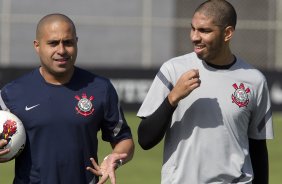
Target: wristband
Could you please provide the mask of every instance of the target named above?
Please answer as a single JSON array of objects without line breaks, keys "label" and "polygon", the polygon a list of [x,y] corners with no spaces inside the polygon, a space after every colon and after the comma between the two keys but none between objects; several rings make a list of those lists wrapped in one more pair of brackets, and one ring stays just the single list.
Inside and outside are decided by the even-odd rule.
[{"label": "wristband", "polygon": [[116,168],[119,168],[121,165],[122,167],[123,161],[124,160],[120,159],[115,161],[116,165]]}]

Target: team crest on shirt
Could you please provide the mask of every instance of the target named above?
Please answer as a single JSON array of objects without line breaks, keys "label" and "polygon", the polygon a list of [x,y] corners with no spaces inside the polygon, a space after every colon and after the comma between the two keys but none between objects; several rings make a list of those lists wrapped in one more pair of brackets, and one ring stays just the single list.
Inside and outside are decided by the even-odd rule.
[{"label": "team crest on shirt", "polygon": [[75,97],[78,101],[77,106],[75,108],[78,113],[84,116],[86,116],[90,115],[94,112],[94,108],[92,102],[94,99],[93,95],[88,98],[86,94],[84,92],[81,97],[77,95]]},{"label": "team crest on shirt", "polygon": [[238,105],[240,107],[238,108],[245,107],[248,105],[249,101],[248,94],[250,91],[250,89],[249,88],[245,88],[244,84],[242,82],[239,86],[235,83],[232,85],[235,90],[234,94],[233,92],[231,99],[232,97],[232,102]]}]

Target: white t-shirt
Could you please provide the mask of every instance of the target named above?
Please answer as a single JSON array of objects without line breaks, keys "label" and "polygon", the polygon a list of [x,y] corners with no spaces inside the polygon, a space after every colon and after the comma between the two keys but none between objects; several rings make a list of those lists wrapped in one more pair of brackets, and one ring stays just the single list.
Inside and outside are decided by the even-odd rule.
[{"label": "white t-shirt", "polygon": [[242,60],[238,58],[235,64],[229,69],[216,69],[209,66],[198,58],[195,53],[191,53],[178,57],[174,58],[164,63],[154,80],[150,89],[142,105],[137,114],[140,117],[145,117],[150,115],[160,106],[180,77],[185,72],[192,69],[198,69],[201,81],[201,85],[185,98],[180,101],[172,117],[171,127],[166,132],[164,151],[164,157],[162,171],[162,184],[195,184],[218,183],[251,183],[253,172],[249,152],[248,138],[257,139],[273,139],[272,117],[269,93],[265,77],[257,70]]}]

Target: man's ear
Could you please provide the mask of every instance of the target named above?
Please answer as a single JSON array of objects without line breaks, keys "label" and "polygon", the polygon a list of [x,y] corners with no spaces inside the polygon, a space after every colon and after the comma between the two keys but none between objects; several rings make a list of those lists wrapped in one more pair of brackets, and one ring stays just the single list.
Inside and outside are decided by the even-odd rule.
[{"label": "man's ear", "polygon": [[223,40],[227,41],[230,41],[232,37],[235,30],[232,26],[227,26],[225,29],[225,39]]},{"label": "man's ear", "polygon": [[33,43],[34,48],[38,54],[39,51],[39,45],[40,45],[38,40],[34,40]]}]

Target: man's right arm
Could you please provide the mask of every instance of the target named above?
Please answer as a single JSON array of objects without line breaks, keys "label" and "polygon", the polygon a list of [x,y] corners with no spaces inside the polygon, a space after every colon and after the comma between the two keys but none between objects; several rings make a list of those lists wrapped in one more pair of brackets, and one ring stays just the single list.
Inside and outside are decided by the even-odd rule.
[{"label": "man's right arm", "polygon": [[143,117],[138,129],[138,141],[141,147],[146,150],[150,149],[156,145],[161,141],[165,134],[168,127],[170,126],[171,122],[172,115],[178,104],[182,99],[186,97],[195,89],[199,87],[201,82],[199,78],[199,72],[196,68],[188,71],[181,75],[176,84],[168,95],[163,102],[154,113],[147,117]]},{"label": "man's right arm", "polygon": [[161,141],[164,136],[167,129],[170,126],[171,122],[171,118],[173,113],[176,108],[177,107],[173,107],[169,102],[167,97],[159,107],[154,113],[147,117],[142,118],[141,122],[138,128],[138,141],[141,147],[145,150],[146,150],[150,149],[156,145]]}]

